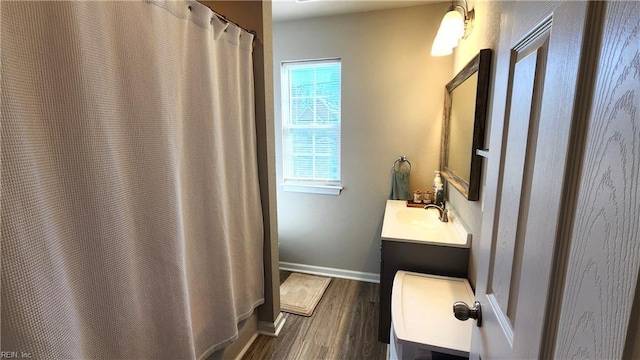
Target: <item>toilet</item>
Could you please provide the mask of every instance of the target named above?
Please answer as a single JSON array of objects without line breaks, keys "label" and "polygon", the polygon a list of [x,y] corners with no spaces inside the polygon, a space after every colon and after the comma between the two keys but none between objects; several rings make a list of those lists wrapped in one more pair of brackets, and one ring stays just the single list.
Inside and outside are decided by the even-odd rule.
[{"label": "toilet", "polygon": [[474,295],[469,283],[466,279],[409,272],[400,270],[395,275],[393,284],[391,308],[391,338],[388,354],[389,359],[396,360],[441,358],[452,359],[459,357],[468,358],[471,344],[471,333],[475,324],[474,320],[462,321],[454,318],[452,304],[456,301],[462,301],[468,304],[472,304],[474,300]]}]

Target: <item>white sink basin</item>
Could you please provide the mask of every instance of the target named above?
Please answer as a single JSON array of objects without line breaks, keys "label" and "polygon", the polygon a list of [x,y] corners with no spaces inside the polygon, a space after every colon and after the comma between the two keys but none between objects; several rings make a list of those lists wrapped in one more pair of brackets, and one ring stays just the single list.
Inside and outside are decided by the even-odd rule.
[{"label": "white sink basin", "polygon": [[470,235],[458,220],[454,212],[450,211],[449,218],[449,222],[441,222],[439,219],[439,211],[434,208],[429,209],[417,208],[410,208],[406,206],[406,201],[396,200],[388,200],[386,205],[381,237],[386,240],[422,243],[445,246],[469,248],[471,239]]},{"label": "white sink basin", "polygon": [[421,209],[409,208],[405,208],[407,209],[397,210],[396,215],[397,221],[401,223],[406,225],[432,229],[439,227],[441,222],[439,219],[439,213],[437,209],[432,209],[426,210],[422,209],[422,211],[415,211]]}]

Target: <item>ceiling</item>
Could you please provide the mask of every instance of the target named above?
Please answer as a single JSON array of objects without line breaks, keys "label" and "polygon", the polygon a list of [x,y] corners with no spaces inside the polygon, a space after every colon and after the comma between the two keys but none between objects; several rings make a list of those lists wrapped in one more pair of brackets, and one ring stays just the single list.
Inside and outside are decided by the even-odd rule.
[{"label": "ceiling", "polygon": [[444,2],[441,0],[344,0],[299,0],[300,2],[293,0],[273,0],[272,3],[273,22],[303,19],[317,17],[363,12],[396,8],[415,6],[431,3],[435,3]]}]

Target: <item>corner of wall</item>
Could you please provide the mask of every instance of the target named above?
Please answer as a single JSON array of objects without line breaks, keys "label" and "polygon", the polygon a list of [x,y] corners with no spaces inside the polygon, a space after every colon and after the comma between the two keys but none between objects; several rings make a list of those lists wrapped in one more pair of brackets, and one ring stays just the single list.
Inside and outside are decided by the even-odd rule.
[{"label": "corner of wall", "polygon": [[266,185],[261,187],[261,194],[265,225],[265,242],[265,303],[259,310],[260,323],[267,322],[277,325],[280,313],[279,276],[279,260],[276,191],[275,135],[274,120],[273,71],[272,8],[271,0],[267,0],[262,2],[262,73],[263,77],[262,90],[264,97],[264,107],[263,132],[257,135],[264,143],[260,149],[263,157],[263,173],[261,183]]},{"label": "corner of wall", "polygon": [[502,11],[502,3],[497,1],[474,1],[469,4],[473,7],[474,13],[473,28],[467,38],[460,41],[459,45],[454,51],[454,73],[456,73],[461,69],[478,53],[480,49],[489,48],[495,51],[499,42],[500,30],[500,19]]}]

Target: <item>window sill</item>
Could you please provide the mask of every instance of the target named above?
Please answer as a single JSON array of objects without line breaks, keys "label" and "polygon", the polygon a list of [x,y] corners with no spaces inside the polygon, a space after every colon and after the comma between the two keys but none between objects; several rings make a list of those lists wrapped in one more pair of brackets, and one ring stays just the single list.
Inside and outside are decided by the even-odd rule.
[{"label": "window sill", "polygon": [[332,195],[336,196],[340,194],[343,188],[342,186],[334,185],[308,185],[286,184],[282,184],[284,191],[293,192],[306,193],[317,194]]}]

